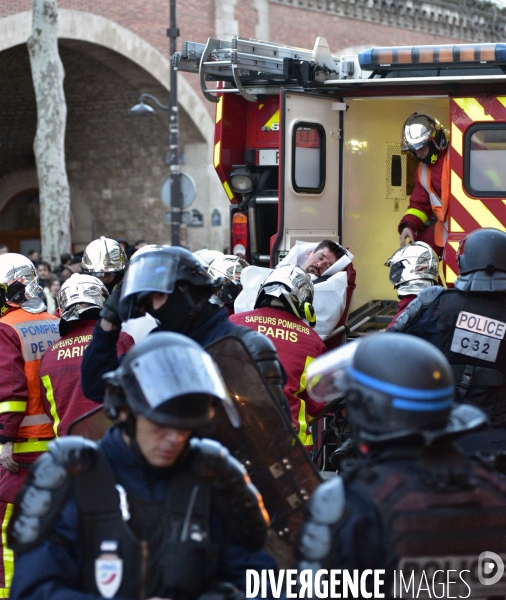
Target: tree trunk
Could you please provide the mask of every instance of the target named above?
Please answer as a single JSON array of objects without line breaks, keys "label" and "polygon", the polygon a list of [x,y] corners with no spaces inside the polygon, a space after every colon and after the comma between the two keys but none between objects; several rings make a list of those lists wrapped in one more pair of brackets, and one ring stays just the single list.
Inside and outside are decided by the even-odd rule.
[{"label": "tree trunk", "polygon": [[65,164],[65,134],[67,110],[63,87],[64,69],[59,56],[58,47],[57,25],[58,17],[57,0],[32,0],[33,18],[31,34],[27,42],[37,105],[37,128],[34,144],[34,150],[39,184],[40,204],[41,256],[54,267],[59,263],[60,254],[70,252],[71,248],[70,233],[70,193]]}]

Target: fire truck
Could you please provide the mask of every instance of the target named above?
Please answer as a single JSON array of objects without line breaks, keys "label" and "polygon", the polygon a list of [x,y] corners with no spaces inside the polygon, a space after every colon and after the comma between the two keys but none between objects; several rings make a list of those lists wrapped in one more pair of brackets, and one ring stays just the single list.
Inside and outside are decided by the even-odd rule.
[{"label": "fire truck", "polygon": [[351,56],[333,56],[324,37],[318,37],[312,51],[263,41],[237,37],[227,41],[210,38],[207,43],[183,42],[182,51],[172,58],[177,69],[198,74],[204,98],[216,104],[214,165],[231,204],[231,251],[258,266],[275,266],[297,240],[312,242],[331,238],[352,250],[358,280],[353,300],[355,322],[377,320],[385,326],[382,318],[394,304],[395,296],[384,263],[399,246],[397,226],[407,207],[413,186],[417,159],[400,151],[402,124],[412,112],[425,112],[437,117],[450,132],[450,196],[448,214],[448,231],[441,274],[450,286],[457,276],[456,250],[462,237],[480,227],[506,228],[506,44],[467,44],[372,48]]}]

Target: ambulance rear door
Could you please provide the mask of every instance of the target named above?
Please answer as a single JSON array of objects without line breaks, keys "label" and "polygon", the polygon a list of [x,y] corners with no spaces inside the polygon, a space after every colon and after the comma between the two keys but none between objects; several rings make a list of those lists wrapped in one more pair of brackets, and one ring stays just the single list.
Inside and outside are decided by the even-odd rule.
[{"label": "ambulance rear door", "polygon": [[271,256],[275,264],[297,241],[318,242],[324,239],[330,239],[339,242],[341,229],[340,192],[342,111],[346,109],[346,105],[331,98],[304,93],[282,90],[280,101],[280,157],[279,180],[279,224],[277,236],[272,239]]}]

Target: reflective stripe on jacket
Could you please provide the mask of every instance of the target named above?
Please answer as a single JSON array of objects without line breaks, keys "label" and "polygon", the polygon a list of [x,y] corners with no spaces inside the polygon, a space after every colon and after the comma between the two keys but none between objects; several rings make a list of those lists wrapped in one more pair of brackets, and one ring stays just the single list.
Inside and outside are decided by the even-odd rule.
[{"label": "reflective stripe on jacket", "polygon": [[435,193],[432,181],[432,171],[427,164],[420,162],[418,166],[418,176],[420,184],[427,193],[429,197],[432,211],[437,219],[434,232],[434,240],[437,245],[443,247],[445,243],[448,233],[447,222],[447,215],[450,191],[450,170],[449,151],[447,151],[443,158],[443,164],[441,176],[441,198]]}]

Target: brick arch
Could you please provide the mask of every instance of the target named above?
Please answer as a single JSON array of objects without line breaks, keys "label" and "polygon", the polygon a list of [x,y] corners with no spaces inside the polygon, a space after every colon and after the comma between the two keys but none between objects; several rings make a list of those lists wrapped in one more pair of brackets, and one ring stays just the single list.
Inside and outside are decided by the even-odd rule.
[{"label": "brick arch", "polygon": [[[170,68],[169,61],[153,46],[131,31],[104,17],[86,12],[64,9],[59,9],[59,38],[87,42],[109,49],[127,58],[150,74],[166,89],[170,90],[169,78]],[[178,100],[191,119],[197,129],[206,141],[212,145],[214,130],[213,121],[204,101],[183,77],[178,77]],[[31,11],[25,11],[0,19],[0,52],[9,48],[26,43],[31,31],[32,15]]]}]

